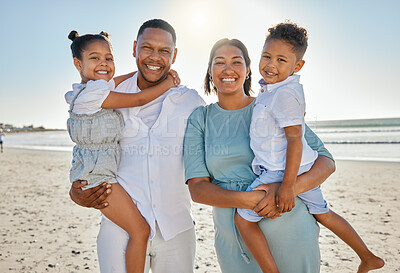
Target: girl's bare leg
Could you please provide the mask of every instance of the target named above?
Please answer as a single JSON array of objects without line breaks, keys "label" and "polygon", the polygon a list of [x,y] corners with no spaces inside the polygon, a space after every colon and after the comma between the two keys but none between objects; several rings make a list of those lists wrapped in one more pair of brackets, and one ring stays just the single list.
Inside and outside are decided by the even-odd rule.
[{"label": "girl's bare leg", "polygon": [[150,228],[145,220],[130,197],[122,187],[117,183],[112,184],[112,194],[107,199],[109,205],[100,211],[109,219],[123,229],[129,234],[129,240],[127,245],[125,257],[126,263],[127,273],[143,273],[145,265],[145,260],[147,244],[150,232]]},{"label": "girl's bare leg", "polygon": [[365,273],[371,270],[378,269],[384,266],[384,261],[380,258],[376,256],[370,251],[361,238],[349,223],[342,217],[331,210],[329,212],[322,214],[315,214],[314,216],[317,220],[319,222],[333,232],[355,251],[361,260],[357,273]]},{"label": "girl's bare leg", "polygon": [[279,273],[277,266],[272,255],[268,246],[267,240],[264,234],[256,222],[250,222],[244,219],[236,212],[234,220],[237,227],[246,245],[257,262],[261,269],[265,273]]}]

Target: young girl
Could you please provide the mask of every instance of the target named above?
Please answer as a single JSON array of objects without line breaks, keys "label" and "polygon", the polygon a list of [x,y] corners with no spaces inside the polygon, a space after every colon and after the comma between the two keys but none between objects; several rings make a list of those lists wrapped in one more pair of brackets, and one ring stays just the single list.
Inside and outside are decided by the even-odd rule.
[{"label": "young girl", "polygon": [[[306,143],[304,135],[305,129],[304,117],[305,113],[305,103],[303,89],[299,81],[299,76],[294,74],[301,70],[304,64],[303,56],[307,47],[307,31],[295,24],[289,23],[282,23],[268,30],[269,34],[265,41],[259,65],[259,69],[263,79],[261,83],[262,89],[257,98],[250,127],[250,144],[255,156],[252,164],[254,172],[260,176],[246,190],[252,190],[261,184],[282,182],[276,195],[276,203],[281,213],[290,212],[295,205],[295,192],[294,188],[297,176],[310,170],[318,154]],[[384,261],[372,253],[349,223],[339,215],[329,209],[319,187],[297,195],[303,201],[311,214],[313,214],[317,221],[335,233],[357,253],[361,261],[357,273],[363,273],[380,268],[384,265]],[[244,241],[263,271],[273,273],[279,272],[268,246],[267,239],[257,225],[261,218],[253,210],[238,209],[238,213],[235,217],[235,222]]]},{"label": "young girl", "polygon": [[[126,268],[128,273],[144,272],[146,250],[150,229],[131,198],[117,182],[117,170],[121,153],[119,143],[124,123],[121,114],[113,109],[140,106],[153,100],[171,88],[178,85],[180,80],[175,71],[171,71],[165,80],[156,86],[143,90],[138,93],[121,93],[110,91],[115,88],[113,78],[115,69],[111,44],[107,33],[79,35],[76,31],[71,31],[68,38],[72,40],[71,48],[75,66],[79,71],[81,78],[81,84],[73,84],[73,91],[68,92],[65,96],[66,100],[70,105],[70,117],[67,123],[68,131],[72,140],[76,145],[73,151],[72,167],[70,171],[70,181],[86,180],[87,184],[83,189],[95,187],[103,182],[112,183],[113,192],[107,199],[109,206],[100,210],[106,217],[125,230],[130,235],[126,251]],[[119,83],[132,75],[128,75],[124,78],[119,78]]]}]

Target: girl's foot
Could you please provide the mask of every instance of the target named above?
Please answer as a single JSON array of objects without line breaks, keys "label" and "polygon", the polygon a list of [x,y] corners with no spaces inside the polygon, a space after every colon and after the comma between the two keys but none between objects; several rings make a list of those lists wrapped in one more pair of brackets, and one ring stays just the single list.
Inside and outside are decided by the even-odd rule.
[{"label": "girl's foot", "polygon": [[362,259],[358,269],[357,273],[366,273],[372,270],[378,269],[384,266],[385,262],[380,258],[371,253],[370,253],[369,257],[365,259]]}]

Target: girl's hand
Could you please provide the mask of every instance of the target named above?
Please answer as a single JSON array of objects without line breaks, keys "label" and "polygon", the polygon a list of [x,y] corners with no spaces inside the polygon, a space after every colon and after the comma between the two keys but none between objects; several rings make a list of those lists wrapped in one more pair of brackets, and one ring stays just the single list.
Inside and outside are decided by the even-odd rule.
[{"label": "girl's hand", "polygon": [[174,87],[175,87],[179,86],[180,82],[180,79],[178,74],[175,70],[171,69],[170,68],[169,74],[166,80],[171,82],[171,88]]},{"label": "girl's hand", "polygon": [[295,195],[294,190],[294,186],[285,184],[283,183],[280,187],[277,193],[276,198],[276,203],[279,210],[279,211],[283,213],[291,211],[295,205],[295,200],[294,202]]},{"label": "girl's hand", "polygon": [[282,214],[278,209],[275,202],[275,197],[276,193],[278,190],[281,183],[272,183],[270,184],[264,184],[259,186],[255,189],[253,190],[265,191],[266,193],[265,197],[262,199],[260,201],[257,205],[253,210],[260,216],[264,217],[265,218],[271,218],[273,219],[282,215]]}]

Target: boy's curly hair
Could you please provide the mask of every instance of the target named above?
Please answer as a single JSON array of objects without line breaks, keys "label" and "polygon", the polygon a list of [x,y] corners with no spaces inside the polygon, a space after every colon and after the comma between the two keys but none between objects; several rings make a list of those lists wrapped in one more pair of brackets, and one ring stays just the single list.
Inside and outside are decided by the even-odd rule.
[{"label": "boy's curly hair", "polygon": [[306,51],[308,44],[308,37],[307,30],[301,27],[294,23],[287,21],[288,22],[278,24],[268,29],[269,34],[266,37],[265,43],[275,39],[279,40],[283,40],[289,43],[293,46],[293,50],[295,53],[298,59],[302,59]]}]

